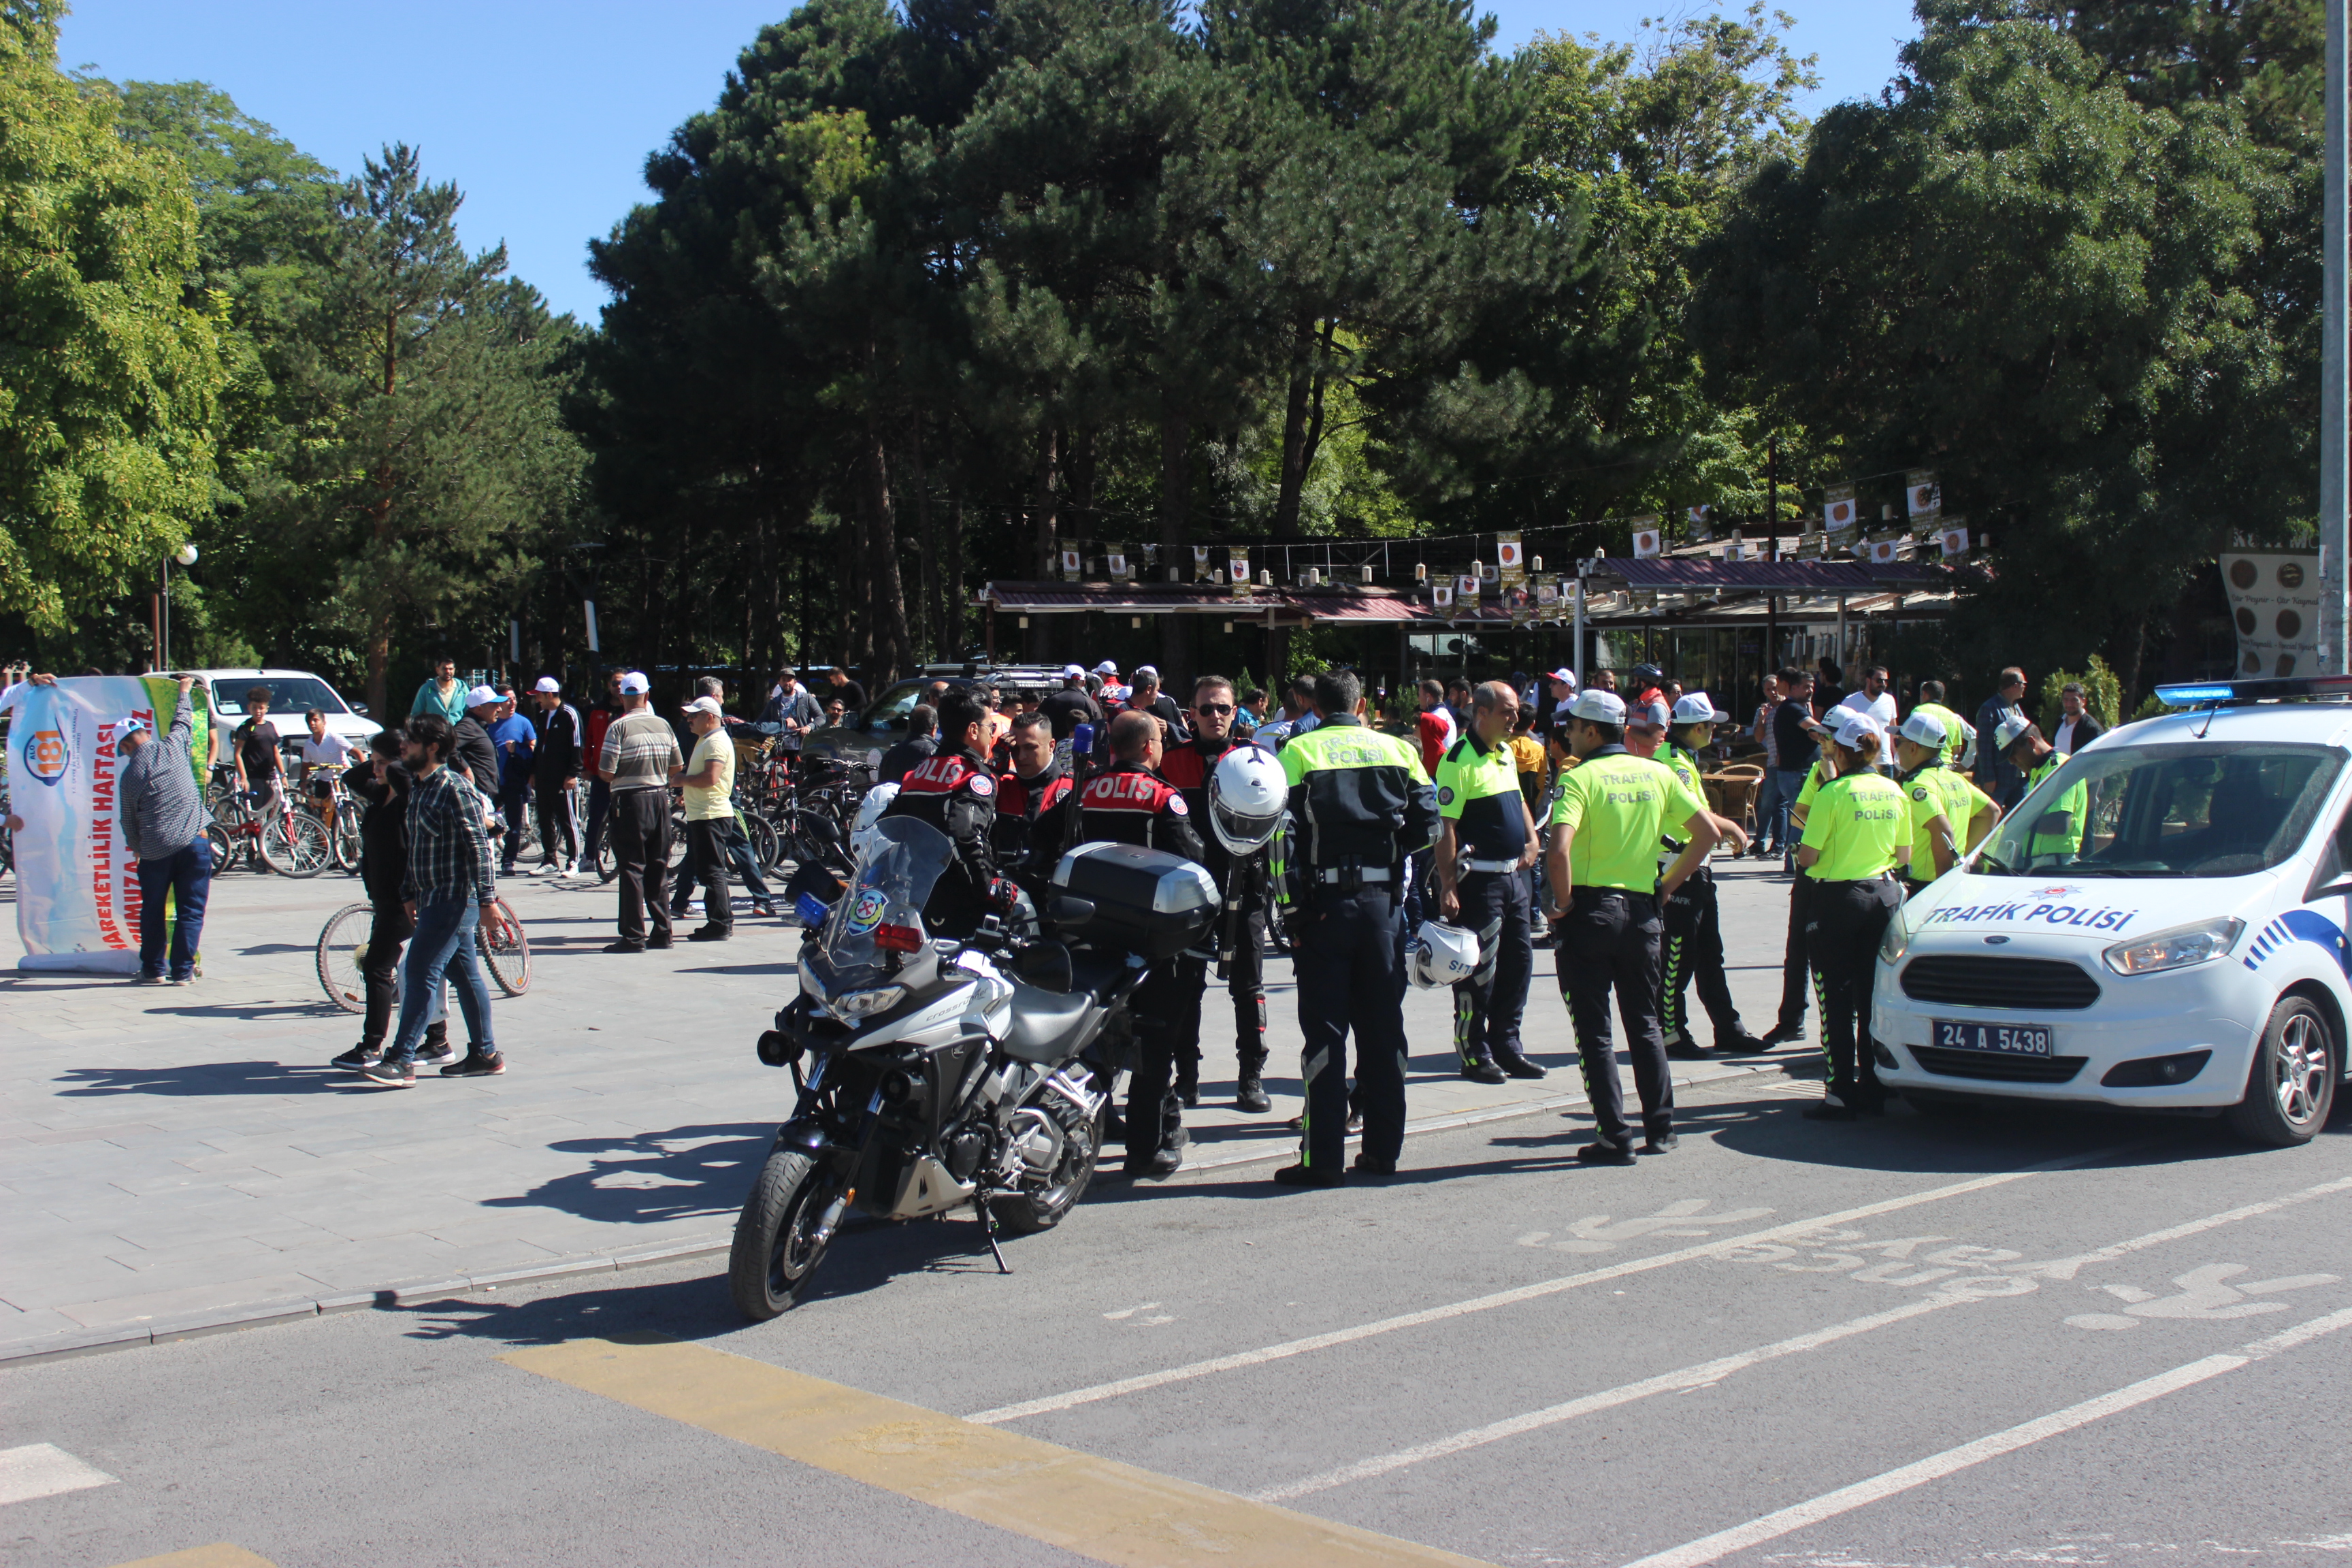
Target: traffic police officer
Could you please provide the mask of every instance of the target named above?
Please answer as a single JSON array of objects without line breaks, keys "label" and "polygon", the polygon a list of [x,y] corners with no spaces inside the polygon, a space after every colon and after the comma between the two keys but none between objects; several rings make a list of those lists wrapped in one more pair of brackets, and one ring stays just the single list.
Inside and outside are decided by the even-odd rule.
[{"label": "traffic police officer", "polygon": [[[1203,862],[1222,890],[1220,967],[1233,1001],[1238,1068],[1234,1104],[1243,1111],[1264,1112],[1272,1108],[1263,1085],[1267,1015],[1264,976],[1266,856],[1262,852],[1237,862],[1213,833],[1200,832],[1206,852]],[[1237,703],[1232,682],[1223,676],[1204,675],[1196,680],[1190,719],[1194,738],[1163,754],[1159,772],[1181,792],[1195,823],[1208,823],[1208,785],[1219,762],[1238,744],[1234,734]],[[1176,1084],[1178,1096],[1186,1106],[1197,1106],[1202,1005],[1208,976],[1208,961],[1189,955],[1177,961]]]},{"label": "traffic police officer", "polygon": [[[1662,1153],[1673,1149],[1671,1079],[1658,1017],[1663,935],[1661,896],[1671,897],[1720,840],[1706,804],[1664,764],[1633,755],[1623,746],[1626,707],[1613,693],[1588,689],[1569,707],[1570,742],[1579,763],[1560,780],[1553,810],[1547,866],[1551,889],[1569,897],[1554,921],[1559,984],[1571,1016],[1596,1129],[1594,1141],[1577,1152],[1585,1163],[1629,1163],[1634,1159],[1607,1014],[1612,990],[1625,1030],[1642,1105],[1646,1152]],[[1656,855],[1662,835],[1674,826],[1687,831],[1689,840],[1661,877]]]},{"label": "traffic police officer", "polygon": [[[1206,855],[1181,793],[1158,773],[1162,722],[1156,715],[1134,709],[1118,715],[1108,727],[1109,763],[1079,790],[1079,840],[1138,845],[1203,862]],[[1166,1175],[1180,1168],[1186,1135],[1172,1079],[1177,1034],[1178,960],[1156,961],[1134,994],[1131,1007],[1137,1044],[1126,1118],[1127,1173]]]},{"label": "traffic police officer", "polygon": [[1441,822],[1433,859],[1441,918],[1468,928],[1477,938],[1480,960],[1472,976],[1454,984],[1454,1039],[1462,1077],[1484,1083],[1545,1077],[1545,1069],[1522,1054],[1519,1032],[1533,966],[1528,872],[1539,854],[1538,832],[1520,782],[1511,735],[1517,700],[1508,684],[1489,681],[1475,689],[1471,731],[1447,749],[1437,769],[1435,786]]},{"label": "traffic police officer", "polygon": [[1876,954],[1887,921],[1902,899],[1894,875],[1910,860],[1912,825],[1907,792],[1875,770],[1886,741],[1874,717],[1857,711],[1847,715],[1834,736],[1837,776],[1819,789],[1807,816],[1796,858],[1815,880],[1810,898],[1808,950],[1823,1015],[1823,1049],[1828,1059],[1829,1081],[1824,1100],[1803,1112],[1808,1119],[1852,1121],[1861,1113],[1883,1114],[1885,1095],[1877,1081],[1867,1021]]},{"label": "traffic police officer", "polygon": [[1346,1040],[1353,1030],[1365,1135],[1355,1170],[1370,1175],[1394,1173],[1404,1131],[1406,1042],[1402,1014],[1399,931],[1401,879],[1407,858],[1433,842],[1437,814],[1433,790],[1415,748],[1363,723],[1361,680],[1351,671],[1333,670],[1316,676],[1312,701],[1319,723],[1285,744],[1280,756],[1289,787],[1291,834],[1277,837],[1272,871],[1288,916],[1300,1020],[1305,1099],[1300,1162],[1274,1174],[1285,1185],[1339,1186],[1349,1108]]},{"label": "traffic police officer", "polygon": [[1949,736],[1937,718],[1923,706],[1904,721],[1896,739],[1897,782],[1909,798],[1913,830],[1910,858],[1906,872],[1906,895],[1918,891],[1948,870],[1958,858],[1975,847],[2001,816],[2000,808],[1965,774],[1943,765]]},{"label": "traffic police officer", "polygon": [[[1661,1023],[1669,1056],[1698,1056],[1701,1048],[1690,1033],[1685,992],[1693,980],[1712,1025],[1714,1049],[1734,1055],[1756,1051],[1761,1044],[1746,1030],[1727,986],[1717,893],[1710,865],[1703,859],[1666,903]],[[1732,721],[1730,715],[1717,710],[1706,692],[1693,692],[1675,702],[1666,737],[1652,756],[1670,767],[1696,796],[1705,799],[1703,773],[1696,752],[1713,741],[1716,725]],[[1721,816],[1711,818],[1735,857],[1746,849],[1748,838],[1742,827]],[[1662,837],[1661,872],[1683,847],[1681,837],[1670,830]]]},{"label": "traffic police officer", "polygon": [[986,709],[971,691],[950,690],[938,703],[940,750],[908,772],[883,818],[913,817],[942,830],[954,845],[955,861],[940,875],[922,912],[925,925],[934,936],[971,936],[989,914],[996,862],[991,837],[996,814],[996,780],[985,759]]},{"label": "traffic police officer", "polygon": [[1927,714],[1941,727],[1945,736],[1940,757],[1943,765],[1955,769],[1973,768],[1979,739],[1976,728],[1958,713],[1943,704],[1947,692],[1944,682],[1933,679],[1922,681],[1918,689],[1918,702],[1912,712]]},{"label": "traffic police officer", "polygon": [[[2078,852],[2086,824],[2087,788],[2079,782],[2051,801],[2045,802],[2032,826],[2029,847],[2030,864],[2072,860]],[[2070,761],[2069,754],[2058,752],[2044,739],[2037,725],[2014,712],[1998,725],[1995,751],[2025,775],[2020,800]]]}]

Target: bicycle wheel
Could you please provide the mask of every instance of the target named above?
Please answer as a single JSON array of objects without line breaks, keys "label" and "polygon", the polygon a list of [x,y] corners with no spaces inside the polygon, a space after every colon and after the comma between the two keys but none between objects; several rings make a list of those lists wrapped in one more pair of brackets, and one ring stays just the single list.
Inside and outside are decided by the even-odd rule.
[{"label": "bicycle wheel", "polygon": [[617,876],[618,863],[611,840],[609,821],[600,825],[600,829],[589,852],[589,860],[602,882],[609,883]]},{"label": "bicycle wheel", "polygon": [[362,847],[355,810],[347,806],[338,816],[332,834],[331,846],[335,865],[348,874],[357,875],[361,868]]},{"label": "bicycle wheel", "polygon": [[365,1013],[365,979],[360,969],[360,961],[373,928],[373,908],[367,903],[353,903],[338,910],[331,917],[320,937],[316,952],[317,972],[321,984],[331,1001],[346,1013]]},{"label": "bicycle wheel", "polygon": [[782,856],[779,837],[772,824],[754,813],[746,811],[741,817],[753,863],[763,869],[773,868],[781,865]]},{"label": "bicycle wheel", "polygon": [[300,880],[319,876],[331,861],[332,854],[323,822],[307,812],[278,813],[264,826],[261,840],[262,857],[271,870]]},{"label": "bicycle wheel", "polygon": [[212,851],[213,868],[215,874],[231,869],[236,841],[229,829],[215,821],[205,827],[205,835]]},{"label": "bicycle wheel", "polygon": [[503,919],[503,934],[494,940],[484,931],[478,944],[482,957],[497,984],[509,996],[522,995],[529,988],[531,977],[531,963],[528,940],[520,919],[503,898],[494,900],[494,907]]}]

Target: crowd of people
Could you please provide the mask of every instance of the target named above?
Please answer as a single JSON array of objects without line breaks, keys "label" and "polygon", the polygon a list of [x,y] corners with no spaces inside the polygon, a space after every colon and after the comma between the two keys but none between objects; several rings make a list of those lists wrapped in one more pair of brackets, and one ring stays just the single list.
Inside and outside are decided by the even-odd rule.
[{"label": "crowd of people", "polygon": [[[1270,693],[1203,674],[1179,704],[1153,667],[1067,666],[1051,688],[935,680],[875,768],[896,813],[935,821],[959,848],[926,916],[946,935],[976,929],[1013,889],[1041,889],[1068,847],[1096,839],[1143,844],[1202,862],[1225,896],[1216,935],[1199,951],[1156,965],[1139,995],[1124,1131],[1129,1172],[1165,1174],[1182,1163],[1184,1109],[1199,1105],[1202,1001],[1213,977],[1234,1009],[1237,1108],[1267,1113],[1264,959],[1271,930],[1294,958],[1304,1047],[1301,1158],[1282,1181],[1336,1184],[1345,1131],[1365,1130],[1357,1172],[1393,1170],[1403,1126],[1403,994],[1412,982],[1451,986],[1458,1071],[1475,1082],[1544,1077],[1521,1040],[1537,942],[1549,942],[1597,1125],[1584,1160],[1631,1161],[1635,1141],[1615,1074],[1611,999],[1633,1064],[1644,1152],[1674,1148],[1671,1058],[1764,1052],[1804,1039],[1809,994],[1819,1007],[1828,1088],[1809,1115],[1844,1121],[1884,1110],[1866,1029],[1873,957],[1892,909],[1970,852],[2026,792],[2100,732],[2079,687],[2067,686],[2049,735],[2023,711],[2024,672],[2009,668],[1971,723],[1924,680],[1906,715],[1879,665],[1849,691],[1829,660],[1768,677],[1757,707],[1738,719],[1653,666],[1496,681],[1422,680],[1410,712],[1380,711],[1353,671],[1298,676]],[[729,941],[739,879],[756,916],[780,913],[736,816],[737,739],[748,735],[792,758],[813,734],[864,710],[866,691],[839,668],[813,686],[784,668],[747,718],[730,716],[722,683],[704,677],[673,718],[655,710],[644,673],[615,668],[583,712],[550,674],[520,694],[502,680],[467,687],[445,658],[417,690],[408,717],[354,756],[308,714],[295,784],[338,771],[361,811],[362,879],[373,909],[362,1039],[335,1061],[385,1085],[411,1085],[420,1064],[457,1078],[504,1073],[476,944],[500,919],[496,878],[519,872],[526,802],[537,803],[540,874],[573,878],[602,833],[617,867],[616,954],[667,947],[698,887],[705,918],[688,941]],[[185,700],[161,735],[137,718],[118,725],[124,834],[142,863],[142,983],[191,979],[211,872]],[[1712,864],[1740,854],[1780,858],[1791,879],[1779,1016],[1761,1037],[1747,1031],[1729,994]],[[1216,809],[1220,763],[1252,752],[1292,825],[1262,851],[1238,855],[1201,826]],[[267,687],[255,687],[224,749],[240,790],[268,799],[289,783]],[[1750,744],[1764,764],[1752,817],[1720,815],[1706,797],[1708,764]],[[2040,816],[2036,837],[2081,833],[2080,808],[2062,800]],[[683,798],[685,874],[668,882],[673,789]],[[445,995],[453,984],[469,1036],[462,1054],[448,1038]],[[1692,1033],[1691,989],[1712,1026],[1711,1047]],[[575,820],[574,784],[586,779],[587,822]],[[165,891],[179,917],[166,951]]]}]

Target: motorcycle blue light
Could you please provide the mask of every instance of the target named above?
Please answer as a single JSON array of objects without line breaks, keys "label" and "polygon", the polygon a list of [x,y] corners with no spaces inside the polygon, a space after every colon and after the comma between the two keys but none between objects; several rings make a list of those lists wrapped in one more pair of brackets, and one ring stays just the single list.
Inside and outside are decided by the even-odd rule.
[{"label": "motorcycle blue light", "polygon": [[830,906],[815,899],[814,895],[803,892],[795,900],[794,909],[803,925],[813,928],[822,925],[830,912]]}]

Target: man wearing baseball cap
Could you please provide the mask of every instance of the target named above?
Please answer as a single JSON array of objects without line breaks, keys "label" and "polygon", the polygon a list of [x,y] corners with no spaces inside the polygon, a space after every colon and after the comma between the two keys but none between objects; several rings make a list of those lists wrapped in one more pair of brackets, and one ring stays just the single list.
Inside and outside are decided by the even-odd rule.
[{"label": "man wearing baseball cap", "polygon": [[[1577,1153],[1587,1163],[1631,1163],[1635,1156],[1617,1071],[1607,1007],[1612,992],[1624,1025],[1643,1110],[1645,1152],[1663,1154],[1675,1147],[1670,1070],[1659,1022],[1663,937],[1662,899],[1671,897],[1713,849],[1720,835],[1704,802],[1668,766],[1633,754],[1626,746],[1627,709],[1613,693],[1586,689],[1569,706],[1569,741],[1579,763],[1559,783],[1547,866],[1553,897],[1566,896],[1552,923],[1558,938],[1558,978],[1573,1023],[1596,1129],[1594,1140]],[[1672,828],[1688,833],[1687,842],[1661,876],[1656,851],[1662,835]],[[1663,731],[1664,713],[1646,714]]]},{"label": "man wearing baseball cap", "polygon": [[685,773],[684,761],[670,724],[648,707],[649,682],[642,672],[631,670],[618,681],[622,713],[607,729],[596,770],[612,791],[608,831],[617,865],[620,886],[618,939],[604,950],[608,952],[635,952],[671,945],[671,917],[666,891],[670,840],[668,785]]},{"label": "man wearing baseball cap", "polygon": [[113,728],[119,764],[116,807],[123,844],[137,859],[142,902],[140,919],[141,983],[166,983],[166,894],[170,896],[173,926],[171,933],[168,978],[171,984],[187,984],[193,977],[213,868],[207,822],[191,755],[193,727],[192,677],[183,677],[168,731],[159,738],[149,721],[136,717],[123,719]]},{"label": "man wearing baseball cap", "polygon": [[[1738,1054],[1759,1049],[1759,1043],[1745,1028],[1727,986],[1717,889],[1710,867],[1704,859],[1665,906],[1662,1024],[1669,1057],[1693,1058],[1703,1054],[1689,1027],[1685,992],[1695,977],[1699,997],[1711,1021],[1715,1050]],[[1705,799],[1703,773],[1696,753],[1713,742],[1717,726],[1734,721],[1704,692],[1690,692],[1677,700],[1671,712],[1666,739],[1654,755],[1671,768],[1694,794]],[[1745,849],[1748,840],[1743,828],[1725,816],[1711,817],[1734,857]],[[1668,832],[1659,856],[1663,866],[1680,847],[1680,836]]]},{"label": "man wearing baseball cap", "polygon": [[529,697],[534,712],[533,790],[537,799],[542,859],[538,870],[551,877],[573,875],[581,849],[572,790],[580,774],[583,745],[582,722],[578,710],[562,700],[561,683],[552,676],[543,676],[536,681]]},{"label": "man wearing baseball cap", "polygon": [[[2074,858],[2082,840],[2087,807],[2087,787],[2080,782],[2042,805],[2032,829],[2029,854],[2033,864]],[[2023,774],[2021,801],[2071,759],[2046,742],[2037,725],[2016,710],[2001,719],[1996,729],[1995,750],[2001,759]]]},{"label": "man wearing baseball cap", "polygon": [[466,715],[453,725],[454,749],[445,764],[467,780],[486,798],[496,801],[499,787],[497,748],[490,736],[490,727],[495,724],[503,699],[488,685],[477,685],[466,692]]},{"label": "man wearing baseball cap", "polygon": [[1041,699],[1037,710],[1047,716],[1057,747],[1070,741],[1076,729],[1082,724],[1101,728],[1104,713],[1086,688],[1086,670],[1072,663],[1063,668],[1063,688]]},{"label": "man wearing baseball cap", "polygon": [[725,732],[724,709],[715,697],[701,694],[682,710],[697,742],[682,779],[688,857],[688,876],[704,888],[706,923],[688,934],[690,942],[720,942],[732,936],[731,890],[728,867],[733,823],[731,795],[736,762],[734,744]]},{"label": "man wearing baseball cap", "polygon": [[1910,859],[1906,871],[1906,894],[1919,890],[1948,869],[1959,856],[1973,848],[2000,819],[2000,809],[1965,775],[1941,764],[1951,735],[1944,723],[1923,704],[1903,722],[1895,743],[1897,765],[1895,780],[1909,799],[1913,829]]},{"label": "man wearing baseball cap", "polygon": [[1126,702],[1132,689],[1118,679],[1118,668],[1115,661],[1105,659],[1097,666],[1094,672],[1101,679],[1100,699],[1107,709],[1114,708]]}]

